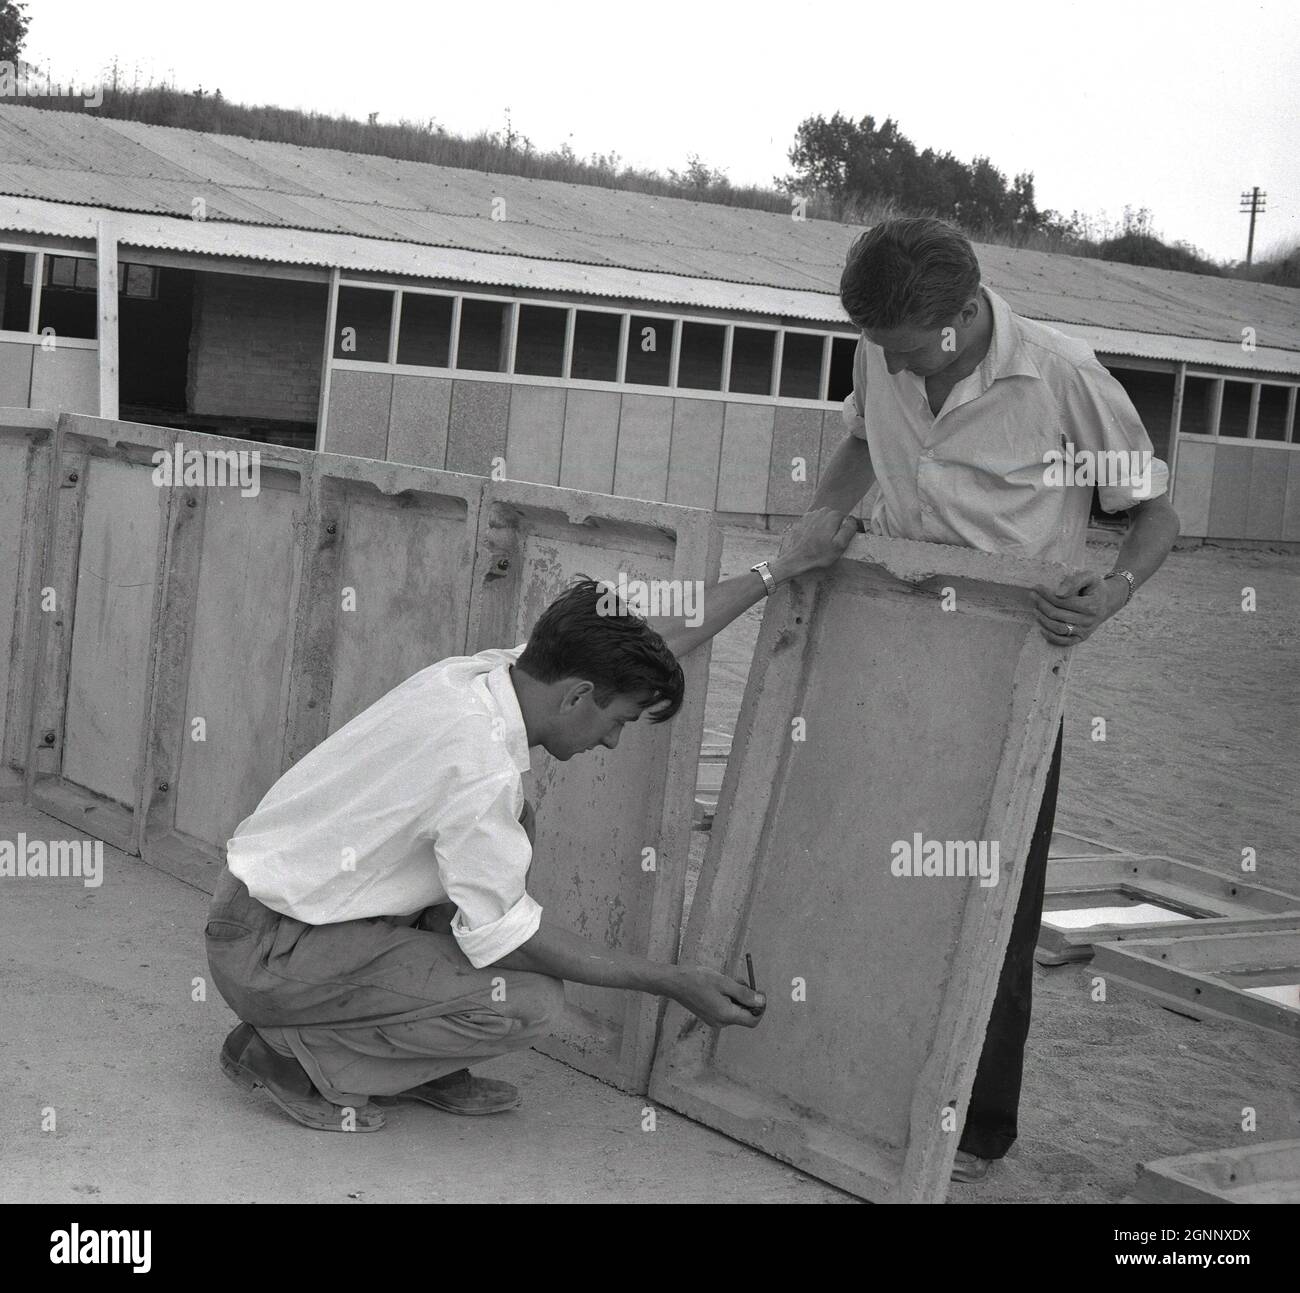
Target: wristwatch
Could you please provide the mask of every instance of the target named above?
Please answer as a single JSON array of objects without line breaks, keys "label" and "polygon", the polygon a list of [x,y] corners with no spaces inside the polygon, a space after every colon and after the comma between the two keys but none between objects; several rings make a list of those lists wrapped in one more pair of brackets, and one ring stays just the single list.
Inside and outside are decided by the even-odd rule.
[{"label": "wristwatch", "polygon": [[769,597],[776,589],[777,585],[767,561],[761,561],[750,567],[751,571],[759,574],[763,581],[766,589],[766,593]]},{"label": "wristwatch", "polygon": [[1126,569],[1118,569],[1109,573],[1105,578],[1122,577],[1126,582],[1127,587],[1125,601],[1121,609],[1127,606],[1132,596],[1135,589],[1135,578],[1132,572]]}]

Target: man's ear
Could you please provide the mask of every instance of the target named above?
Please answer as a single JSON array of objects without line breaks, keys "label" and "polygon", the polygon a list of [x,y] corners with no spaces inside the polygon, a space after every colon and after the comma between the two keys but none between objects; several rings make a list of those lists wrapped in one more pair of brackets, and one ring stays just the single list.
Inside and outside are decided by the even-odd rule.
[{"label": "man's ear", "polygon": [[566,687],[561,697],[560,708],[562,712],[574,708],[586,696],[594,692],[594,686],[589,680],[575,680]]}]

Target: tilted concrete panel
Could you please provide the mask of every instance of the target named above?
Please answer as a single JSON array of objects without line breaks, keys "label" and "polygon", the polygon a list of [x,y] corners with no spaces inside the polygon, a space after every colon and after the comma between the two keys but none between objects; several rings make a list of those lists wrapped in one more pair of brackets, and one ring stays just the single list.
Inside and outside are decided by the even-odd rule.
[{"label": "tilted concrete panel", "polygon": [[[668,724],[629,724],[616,751],[600,748],[562,763],[536,749],[526,786],[536,811],[538,839],[528,886],[550,920],[604,946],[667,961],[675,960],[683,901],[696,767],[702,736],[709,649],[705,645],[682,660],[688,688],[681,712]],[[480,523],[470,650],[523,643],[543,609],[580,573],[607,580],[678,581],[714,581],[719,564],[720,540],[707,512],[513,482],[488,483]],[[568,984],[565,1023],[540,1049],[627,1090],[644,1090],[661,1000],[644,994]]]},{"label": "tilted concrete panel", "polygon": [[55,817],[84,828],[127,852],[138,854],[140,798],[156,649],[154,623],[162,601],[171,489],[156,473],[155,454],[171,459],[176,432],[65,413],[59,423],[53,524],[43,580],[54,592],[60,610],[43,632],[36,692],[36,729],[43,734],[33,749],[32,802]]},{"label": "tilted concrete panel", "polygon": [[857,538],[831,572],[780,588],[767,604],[681,958],[744,976],[747,951],[769,1005],[758,1028],[709,1029],[675,1003],[665,1013],[650,1091],[652,1098],[859,1195],[877,1201],[942,1201],[1017,901],[1022,869],[1058,727],[1068,656],[1038,633],[1027,588],[1059,577],[1063,569],[951,547],[871,538]]},{"label": "tilted concrete panel", "polygon": [[[227,838],[283,771],[296,607],[299,603],[310,472],[314,456],[306,451],[185,432],[177,434],[176,450],[188,464],[204,464],[204,475],[183,476],[173,487],[163,601],[155,632],[159,646],[149,728],[149,758],[143,781],[142,854],[147,862],[209,889],[216,879]],[[236,468],[219,476],[207,465],[224,463]]]},{"label": "tilted concrete panel", "polygon": [[314,459],[312,506],[307,525],[307,565],[293,675],[294,694],[287,767],[408,677],[445,657],[465,653],[482,482],[481,478],[322,454]]},{"label": "tilted concrete panel", "polygon": [[43,603],[40,583],[50,522],[57,415],[20,409],[0,409],[0,799],[21,797],[31,732],[31,708],[41,633],[46,622],[56,617],[58,607]]}]

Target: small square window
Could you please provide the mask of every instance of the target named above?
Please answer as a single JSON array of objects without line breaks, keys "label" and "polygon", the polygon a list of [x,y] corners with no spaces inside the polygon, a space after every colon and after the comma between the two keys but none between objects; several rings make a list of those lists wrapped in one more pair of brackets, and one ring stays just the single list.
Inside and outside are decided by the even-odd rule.
[{"label": "small square window", "polygon": [[515,369],[516,374],[550,377],[561,377],[563,373],[564,352],[568,313],[567,308],[530,305],[521,305],[516,342]]},{"label": "small square window", "polygon": [[670,377],[674,330],[677,321],[666,318],[633,315],[630,320],[625,382],[636,385],[668,386]]},{"label": "small square window", "polygon": [[824,339],[821,335],[787,331],[784,336],[781,374],[779,392],[782,397],[815,400],[821,398],[821,369]]},{"label": "small square window", "polygon": [[841,403],[845,397],[853,392],[853,367],[858,343],[856,338],[833,336],[832,343],[827,398],[830,402]]},{"label": "small square window", "polygon": [[505,372],[508,340],[507,330],[510,319],[509,306],[505,303],[465,297],[462,301],[457,363],[458,368],[472,371]]},{"label": "small square window", "polygon": [[734,327],[729,386],[730,392],[765,396],[771,393],[773,363],[775,354],[776,331],[738,327]]},{"label": "small square window", "polygon": [[394,295],[391,290],[350,287],[339,287],[335,326],[334,358],[376,362],[387,362]]},{"label": "small square window", "polygon": [[576,313],[571,375],[575,379],[612,382],[617,380],[622,315],[617,314],[580,310]]},{"label": "small square window", "polygon": [[125,264],[123,268],[123,290],[126,296],[141,299],[153,299],[157,297],[157,279],[158,271],[156,267],[138,264]]},{"label": "small square window", "polygon": [[684,322],[679,359],[678,387],[690,389],[722,390],[722,363],[726,328],[718,325]]},{"label": "small square window", "polygon": [[74,258],[61,256],[47,257],[47,281],[51,286],[71,288],[76,286],[76,269],[77,263]]},{"label": "small square window", "polygon": [[441,368],[449,367],[450,345],[454,298],[424,293],[404,292],[399,327],[397,363],[407,365]]}]

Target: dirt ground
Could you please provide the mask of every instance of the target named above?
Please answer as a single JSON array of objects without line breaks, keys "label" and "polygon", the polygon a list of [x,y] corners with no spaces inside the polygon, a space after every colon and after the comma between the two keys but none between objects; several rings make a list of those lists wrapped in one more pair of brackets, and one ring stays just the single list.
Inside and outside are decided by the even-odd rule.
[{"label": "dirt ground", "polygon": [[[1205,546],[1176,551],[1126,609],[1076,650],[1067,697],[1063,773],[1056,826],[1132,851],[1164,854],[1238,877],[1243,847],[1257,850],[1255,882],[1300,893],[1300,799],[1296,769],[1300,724],[1295,647],[1300,637],[1300,559],[1290,553]],[[1035,1016],[1028,1047],[1019,1143],[980,1186],[953,1186],[952,1201],[1106,1201],[1129,1195],[1137,1162],[1192,1151],[1300,1136],[1300,1048],[1283,1038],[1229,1023],[1198,1023],[1164,1010],[1120,985],[1110,985],[1105,1003],[1092,1001],[1092,972],[1086,964],[1035,970]],[[714,639],[705,740],[729,743],[761,617],[761,604]],[[723,551],[723,575],[737,574],[776,550],[776,537],[733,528]],[[1110,568],[1114,545],[1089,544],[1089,564]],[[1106,742],[1090,740],[1095,716],[1106,717]],[[693,859],[702,860],[708,836],[696,836]],[[1245,589],[1254,589],[1256,611],[1242,610]],[[1241,1128],[1247,1107],[1255,1110],[1255,1132]]]}]

